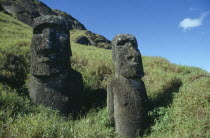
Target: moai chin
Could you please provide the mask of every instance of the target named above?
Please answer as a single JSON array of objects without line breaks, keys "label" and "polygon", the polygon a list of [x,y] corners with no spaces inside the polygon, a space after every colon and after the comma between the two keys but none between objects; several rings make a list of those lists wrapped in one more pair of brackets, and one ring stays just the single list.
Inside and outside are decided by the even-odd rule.
[{"label": "moai chin", "polygon": [[115,124],[116,130],[121,137],[134,137],[142,135],[143,131],[147,126],[147,120],[148,116],[147,105],[148,99],[144,83],[142,80],[144,74],[142,62],[141,55],[138,49],[138,45],[135,37],[131,35],[125,34],[117,34],[112,41],[112,47],[113,59],[115,66],[115,76],[108,86],[107,91],[107,103],[108,113],[110,118]]},{"label": "moai chin", "polygon": [[[30,73],[31,73],[29,85],[29,91],[30,97],[34,103],[52,107],[53,109],[57,109],[62,112],[66,112],[70,107],[73,101],[77,101],[74,98],[78,101],[80,96],[83,90],[83,83],[81,74],[75,71],[70,68],[70,56],[72,55],[70,47],[70,41],[69,32],[66,21],[62,17],[51,15],[41,16],[35,19],[32,42],[31,47],[31,64]],[[78,80],[74,80],[75,75]]]},{"label": "moai chin", "polygon": [[31,66],[30,70],[32,75],[37,76],[50,76],[58,74],[61,74],[65,72],[69,69],[70,65],[70,59],[71,53],[70,49],[69,36],[69,32],[67,27],[66,22],[63,18],[58,16],[49,15],[47,16],[43,16],[36,18],[34,25],[32,42],[31,49]]}]

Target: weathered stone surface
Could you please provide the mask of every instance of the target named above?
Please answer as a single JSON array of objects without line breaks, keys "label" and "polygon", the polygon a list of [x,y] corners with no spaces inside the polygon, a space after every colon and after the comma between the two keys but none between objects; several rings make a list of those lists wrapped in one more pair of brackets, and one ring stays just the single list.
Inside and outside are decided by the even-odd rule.
[{"label": "weathered stone surface", "polygon": [[143,134],[143,130],[147,127],[147,120],[148,114],[147,105],[148,99],[144,83],[141,79],[144,75],[141,56],[139,51],[137,47],[137,42],[134,36],[125,34],[120,34],[115,37],[112,42],[112,46],[113,58],[115,65],[115,69],[116,73],[114,79],[110,83],[107,88],[107,103],[108,113],[110,118],[115,124],[116,130],[121,137],[135,137]]},{"label": "weathered stone surface", "polygon": [[68,27],[66,22],[64,18],[58,16],[52,15],[45,16],[41,16],[36,19],[34,25],[33,33],[34,33],[32,40],[31,49],[31,66],[30,71],[31,75],[29,84],[30,88],[29,90],[32,101],[37,104],[41,104],[52,107],[52,108],[60,110],[62,112],[67,112],[73,110],[77,107],[80,107],[82,102],[80,100],[83,96],[84,87],[83,86],[82,75],[74,70],[70,68],[70,59],[71,53]]},{"label": "weathered stone surface", "polygon": [[82,44],[85,45],[91,45],[91,41],[85,36],[81,36],[77,37],[74,41],[76,43]]},{"label": "weathered stone surface", "polygon": [[69,104],[70,104],[68,109],[70,110],[68,111],[72,111],[76,112],[79,111],[84,104],[85,103],[84,100],[85,100],[84,93],[84,87],[83,83],[82,74],[76,71],[77,70],[70,69],[69,72],[68,81],[70,83],[65,83],[66,87],[69,91],[67,95],[68,95],[70,101]]},{"label": "weathered stone surface", "polygon": [[86,30],[81,30],[83,31],[71,31],[72,36],[73,36],[72,38],[74,42],[77,42],[78,38],[79,40],[81,36],[82,37],[84,38],[85,37],[90,41],[90,45],[93,46],[100,48],[109,49],[111,49],[111,41],[104,37],[104,36],[97,34],[94,33],[90,31]]},{"label": "weathered stone surface", "polygon": [[0,3],[0,12],[4,12],[3,13],[11,15],[12,14],[10,14],[6,11],[4,9],[1,5]]},{"label": "weathered stone surface", "polygon": [[85,26],[82,24],[76,19],[70,15],[65,12],[61,11],[57,9],[53,9],[53,11],[56,15],[61,16],[66,20],[68,24],[69,30],[86,30]]},{"label": "weathered stone surface", "polygon": [[2,7],[6,12],[13,15],[19,20],[31,26],[33,26],[34,20],[36,18],[43,15],[56,15],[64,17],[67,21],[69,30],[86,30],[86,29],[83,24],[82,24],[77,20],[70,15],[66,13],[59,10],[53,10],[47,6],[47,5],[42,2],[41,2],[38,0],[4,0],[0,1],[0,8]]},{"label": "weathered stone surface", "polygon": [[[83,24],[81,23],[76,19],[67,13],[56,9],[52,9],[50,8],[46,5],[38,0],[1,0],[0,3],[0,11],[2,11],[8,14],[12,15],[19,20],[33,27],[34,21],[34,19],[40,16],[47,15],[55,15],[63,17],[67,22],[67,25],[69,30],[87,30]],[[110,40],[106,39],[104,36],[93,33],[91,31],[87,31],[85,35],[87,37],[91,44],[89,45],[95,46],[100,48],[111,49],[111,44]]]},{"label": "weathered stone surface", "polygon": [[88,39],[92,41],[91,44],[92,45],[100,48],[111,49],[111,41],[107,39],[103,36],[98,34],[93,33],[90,31],[88,31],[85,33],[88,38]]},{"label": "weathered stone surface", "polygon": [[31,49],[31,74],[37,76],[48,76],[56,74],[65,72],[69,70],[70,64],[70,58],[71,54],[69,40],[69,35],[67,25],[65,20],[61,17],[57,16],[48,15],[46,16],[42,16],[37,18],[34,25],[33,35]]},{"label": "weathered stone surface", "polygon": [[46,106],[51,107],[54,109],[60,110],[63,113],[76,112],[80,109],[84,102],[84,90],[83,81],[81,73],[78,72],[72,69],[71,68],[68,72],[54,76],[46,77],[35,76],[31,75],[29,85],[30,86],[29,91],[30,97],[35,104],[42,104]]},{"label": "weathered stone surface", "polygon": [[125,77],[130,78],[140,78],[144,76],[144,74],[142,62],[141,55],[138,49],[138,45],[135,37],[131,35],[123,34],[119,34],[113,39],[112,44],[113,54],[113,58],[115,65],[115,69],[116,73]]},{"label": "weathered stone surface", "polygon": [[31,75],[29,84],[30,88],[29,91],[30,97],[35,104],[42,104],[46,106],[51,107],[54,109],[57,109],[63,112],[64,112],[68,111],[70,100],[69,95],[68,97],[70,90],[69,92],[68,86],[67,88],[65,84],[68,80],[68,84],[69,83],[68,78],[68,73],[64,74],[60,74],[55,76],[49,77],[43,77],[35,76]]},{"label": "weathered stone surface", "polygon": [[33,26],[34,21],[33,20],[33,19],[42,15],[54,15],[53,11],[46,5],[43,3],[37,0],[17,0],[19,1],[12,0],[8,0],[4,2],[1,2],[2,7],[9,13],[12,14],[17,17],[17,19],[31,26]]}]

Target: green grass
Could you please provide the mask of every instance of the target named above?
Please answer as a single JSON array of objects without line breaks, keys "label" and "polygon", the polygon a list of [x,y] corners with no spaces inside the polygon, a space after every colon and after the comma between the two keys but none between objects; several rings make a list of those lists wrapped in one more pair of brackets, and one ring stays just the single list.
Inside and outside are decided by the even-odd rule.
[{"label": "green grass", "polygon": [[71,36],[70,34],[70,38],[72,41],[73,43],[77,37],[82,36],[86,36],[86,37],[91,39],[95,44],[96,47],[101,48],[110,49],[110,44],[107,42],[106,43],[103,41],[108,41],[103,36],[93,33],[87,30],[71,30],[70,32]]},{"label": "green grass", "polygon": [[77,37],[82,36],[87,36],[85,33],[88,31],[86,30],[72,30],[70,31],[71,33],[70,38],[71,40],[75,40]]},{"label": "green grass", "polygon": [[[71,46],[73,55],[71,59],[72,68],[82,73],[84,81],[87,102],[83,109],[85,112],[80,114],[77,118],[72,118],[71,114],[67,116],[61,115],[56,111],[46,107],[34,105],[28,97],[27,85],[29,73],[30,59],[30,43],[32,35],[32,28],[16,20],[11,17],[0,12],[0,102],[0,137],[50,137],[88,137],[93,138],[110,137],[118,137],[108,117],[106,109],[106,86],[113,76],[114,70],[114,66],[112,62],[111,50],[101,49],[94,47],[76,44],[71,40]],[[210,100],[210,74],[205,71],[198,68],[178,65],[171,63],[165,59],[160,57],[149,57],[143,56],[145,75],[144,80],[149,98],[149,108],[150,126],[145,133],[145,137],[173,138],[176,137],[209,137],[209,116],[210,108],[209,104]],[[75,30],[70,32],[72,39],[85,33],[82,31]]]},{"label": "green grass", "polygon": [[30,48],[29,46],[31,41],[32,33],[31,27],[22,23],[22,22],[16,20],[5,14],[1,12],[0,13],[0,27],[1,25],[0,32],[0,37],[1,41],[0,42],[0,82],[5,83],[5,82],[9,84],[13,87],[19,87],[23,85],[27,77],[29,65],[30,57],[30,51],[29,53]]}]

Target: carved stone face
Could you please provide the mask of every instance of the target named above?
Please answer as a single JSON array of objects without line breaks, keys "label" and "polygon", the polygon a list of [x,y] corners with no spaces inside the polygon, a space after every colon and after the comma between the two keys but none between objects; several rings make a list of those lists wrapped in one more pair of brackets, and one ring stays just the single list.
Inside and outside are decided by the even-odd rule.
[{"label": "carved stone face", "polygon": [[52,15],[48,15],[46,16],[42,16],[38,18],[36,18],[34,25],[32,42],[31,47],[31,74],[35,76],[46,76],[53,75],[61,73],[63,73],[69,69],[70,67],[70,60],[71,52],[70,48],[69,31],[67,27],[67,25],[65,21],[62,17]]},{"label": "carved stone face", "polygon": [[125,77],[130,78],[134,78],[143,77],[144,75],[143,67],[142,62],[141,55],[138,49],[138,45],[135,37],[131,35],[125,34],[119,34],[113,39],[112,44],[113,54],[113,58],[115,65],[115,69],[116,73]]}]

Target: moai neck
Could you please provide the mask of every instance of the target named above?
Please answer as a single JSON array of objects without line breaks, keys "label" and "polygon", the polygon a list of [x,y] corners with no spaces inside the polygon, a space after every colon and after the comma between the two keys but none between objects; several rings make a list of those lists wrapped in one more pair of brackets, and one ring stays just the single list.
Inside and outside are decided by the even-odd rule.
[{"label": "moai neck", "polygon": [[142,62],[141,55],[138,49],[138,45],[135,37],[131,35],[125,34],[119,34],[113,39],[112,44],[113,59],[115,66],[115,77],[110,83],[107,88],[107,103],[108,113],[111,120],[114,121],[116,130],[120,137],[135,137],[143,134],[144,129],[147,127],[147,120],[148,116],[147,103],[148,99],[145,86],[142,78],[144,74]]},{"label": "moai neck", "polygon": [[34,25],[32,42],[31,47],[31,66],[30,71],[31,75],[29,85],[29,93],[30,97],[34,103],[52,107],[52,108],[57,109],[61,111],[66,111],[68,107],[69,102],[69,98],[68,96],[69,90],[67,87],[69,82],[68,79],[70,67],[70,60],[71,52],[70,48],[69,31],[67,27],[66,21],[61,17],[52,15],[48,15],[46,16],[41,16],[36,19]]}]

